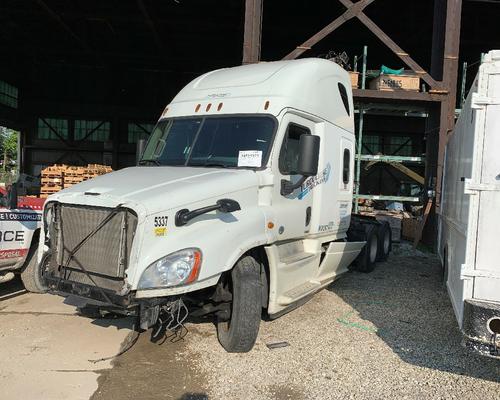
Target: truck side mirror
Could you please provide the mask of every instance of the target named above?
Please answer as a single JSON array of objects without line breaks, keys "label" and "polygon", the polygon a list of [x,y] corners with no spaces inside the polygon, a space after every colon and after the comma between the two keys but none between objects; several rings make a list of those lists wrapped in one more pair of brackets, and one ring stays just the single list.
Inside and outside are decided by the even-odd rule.
[{"label": "truck side mirror", "polygon": [[140,160],[141,160],[146,146],[147,140],[145,139],[138,139],[136,149],[136,164],[138,165]]},{"label": "truck side mirror", "polygon": [[320,146],[320,137],[313,135],[305,134],[300,136],[299,145],[298,169],[298,173],[302,175],[307,177],[316,175],[318,171],[319,152]]},{"label": "truck side mirror", "polygon": [[299,143],[299,149],[297,173],[303,176],[295,184],[286,180],[281,180],[281,189],[280,191],[281,195],[286,196],[290,194],[302,185],[308,177],[316,175],[318,171],[319,154],[320,144],[320,136],[305,134],[300,136]]}]

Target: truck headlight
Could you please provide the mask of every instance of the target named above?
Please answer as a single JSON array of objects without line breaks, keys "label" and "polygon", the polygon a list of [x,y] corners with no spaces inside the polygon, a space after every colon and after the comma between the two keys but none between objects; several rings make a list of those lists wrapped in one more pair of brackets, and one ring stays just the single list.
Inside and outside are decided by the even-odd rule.
[{"label": "truck headlight", "polygon": [[199,271],[202,259],[202,255],[201,250],[194,248],[188,248],[170,254],[161,258],[150,265],[146,269],[139,280],[138,289],[147,289],[176,286],[193,282],[198,276]]}]

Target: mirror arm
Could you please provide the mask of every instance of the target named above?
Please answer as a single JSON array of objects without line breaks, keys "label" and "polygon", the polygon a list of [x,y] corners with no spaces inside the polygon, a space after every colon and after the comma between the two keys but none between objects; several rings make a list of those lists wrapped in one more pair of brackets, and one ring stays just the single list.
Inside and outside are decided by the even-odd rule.
[{"label": "mirror arm", "polygon": [[282,179],[281,182],[281,188],[280,193],[281,195],[286,196],[290,194],[296,189],[300,187],[305,182],[308,177],[308,176],[303,175],[295,184],[287,180]]}]

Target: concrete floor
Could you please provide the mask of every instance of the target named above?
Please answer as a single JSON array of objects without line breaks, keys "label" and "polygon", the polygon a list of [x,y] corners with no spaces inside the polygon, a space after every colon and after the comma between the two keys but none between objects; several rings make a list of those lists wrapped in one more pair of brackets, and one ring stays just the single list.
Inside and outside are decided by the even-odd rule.
[{"label": "concrete floor", "polygon": [[63,304],[61,297],[25,293],[20,282],[14,281],[0,287],[0,383],[1,391],[0,398],[5,400],[16,399],[43,399],[58,400],[79,399],[86,400],[96,391],[98,378],[102,370],[111,367],[111,360],[98,362],[90,361],[113,356],[119,352],[121,344],[130,332],[131,321],[123,319],[114,321],[89,319],[76,315],[74,308]]},{"label": "concrete floor", "polygon": [[[0,379],[3,399],[197,399],[388,399],[455,399],[500,398],[500,361],[471,354],[461,346],[461,339],[448,298],[439,281],[440,269],[434,256],[411,252],[404,246],[396,249],[390,261],[382,264],[371,274],[350,273],[321,292],[305,305],[275,321],[264,321],[255,347],[249,354],[226,354],[219,345],[211,323],[189,323],[187,335],[181,341],[172,336],[163,343],[153,343],[149,332],[142,334],[131,350],[113,360],[94,363],[90,361],[117,354],[122,344],[131,338],[129,319],[93,320],[74,315],[74,309],[63,304],[59,297],[18,293],[19,286],[3,286],[0,290]],[[289,347],[270,350],[265,345],[277,341],[288,341]]]}]

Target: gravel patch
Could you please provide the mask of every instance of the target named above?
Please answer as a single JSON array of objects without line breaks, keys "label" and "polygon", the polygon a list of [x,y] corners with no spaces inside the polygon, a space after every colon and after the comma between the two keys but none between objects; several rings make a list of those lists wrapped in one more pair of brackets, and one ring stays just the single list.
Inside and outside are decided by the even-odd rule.
[{"label": "gravel patch", "polygon": [[[228,354],[219,346],[213,324],[188,324],[190,333],[186,339],[186,346],[192,362],[204,378],[204,388],[211,399],[401,399],[475,399],[498,398],[500,391],[500,362],[471,353],[461,346],[461,336],[447,295],[440,281],[440,269],[438,261],[433,255],[411,250],[411,246],[403,245],[394,247],[394,253],[388,262],[381,263],[372,274],[349,273],[315,296],[305,305],[274,321],[263,321],[255,348],[248,354]],[[269,350],[265,344],[286,340],[291,346]]]}]

